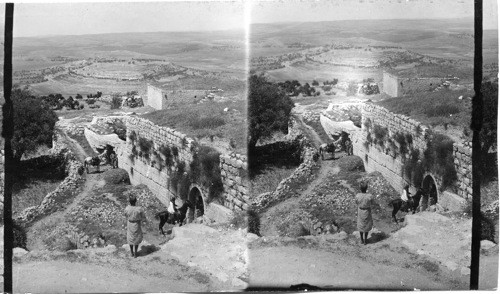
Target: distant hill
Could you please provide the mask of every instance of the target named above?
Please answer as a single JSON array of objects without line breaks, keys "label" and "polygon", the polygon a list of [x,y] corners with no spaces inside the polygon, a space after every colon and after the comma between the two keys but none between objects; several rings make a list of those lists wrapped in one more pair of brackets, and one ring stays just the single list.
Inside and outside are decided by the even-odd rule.
[{"label": "distant hill", "polygon": [[244,53],[244,38],[245,36],[243,31],[214,31],[212,32],[162,32],[140,33],[118,33],[83,35],[51,36],[41,37],[24,37],[14,38],[14,46],[13,50],[15,56],[25,56],[36,55],[48,56],[56,53],[61,55],[79,57],[88,57],[90,53],[98,53],[102,54],[107,51],[128,51],[142,55],[165,56],[171,54],[180,54],[188,52],[192,52],[201,51],[215,47],[227,46],[233,48],[240,48]]}]

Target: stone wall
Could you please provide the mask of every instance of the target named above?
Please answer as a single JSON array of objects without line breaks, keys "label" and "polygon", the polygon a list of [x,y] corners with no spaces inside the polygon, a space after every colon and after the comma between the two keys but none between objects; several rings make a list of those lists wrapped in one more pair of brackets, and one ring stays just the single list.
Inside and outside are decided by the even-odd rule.
[{"label": "stone wall", "polygon": [[[377,124],[387,128],[389,132],[389,136],[397,132],[413,135],[413,147],[419,150],[421,155],[426,148],[426,141],[425,137],[428,127],[406,116],[392,113],[383,107],[371,104],[365,104],[362,108],[362,130],[353,134],[352,138],[353,142],[353,150],[354,154],[361,157],[365,163],[365,168],[368,172],[379,171],[397,191],[401,191],[408,182],[404,175],[403,167],[404,159],[400,154],[396,155],[384,148],[376,144],[372,144],[366,145],[367,132],[365,123],[369,118],[372,124]],[[458,180],[451,189],[457,193],[443,193],[437,197],[445,196],[444,202],[449,202],[448,206],[457,206],[455,202],[460,202],[459,206],[463,205],[463,200],[471,200],[472,188],[471,173],[472,169],[471,162],[471,152],[470,143],[455,143],[453,152],[455,168],[457,172]],[[438,189],[442,186],[442,179],[428,170],[425,175],[431,175],[436,182]],[[449,199],[455,197],[461,199]]]},{"label": "stone wall", "polygon": [[147,105],[148,105],[158,110],[159,110],[163,109],[167,107],[167,101],[166,94],[161,89],[149,84],[147,86]]},{"label": "stone wall", "polygon": [[60,135],[56,131],[54,135],[53,148],[50,150],[51,156],[63,156],[65,163],[65,171],[67,175],[63,182],[52,192],[46,195],[40,205],[32,206],[25,209],[15,218],[18,223],[28,224],[45,215],[47,215],[63,208],[63,204],[71,194],[77,193],[77,188],[85,181],[81,176],[83,173],[83,165],[63,142],[59,139]]},{"label": "stone wall", "polygon": [[457,194],[461,197],[468,200],[472,201],[472,142],[463,142],[454,144],[454,161],[457,174],[459,181],[457,189]]},{"label": "stone wall", "polygon": [[231,209],[242,210],[247,210],[249,201],[250,201],[248,192],[249,182],[247,174],[248,167],[247,156],[232,153],[232,154],[220,156],[220,166],[222,181],[225,187],[224,191],[225,197],[222,198],[221,203],[225,206]]},{"label": "stone wall", "polygon": [[261,194],[252,199],[252,204],[259,208],[264,208],[293,196],[294,187],[297,183],[311,180],[314,176],[314,169],[317,165],[317,160],[319,156],[317,149],[313,147],[300,128],[297,120],[295,117],[291,117],[289,125],[287,140],[288,138],[290,141],[297,140],[301,147],[301,163],[290,176],[282,180],[274,191]]},{"label": "stone wall", "polygon": [[[177,194],[169,185],[170,181],[170,177],[166,167],[160,170],[159,165],[155,164],[153,165],[151,161],[139,156],[135,157],[131,157],[133,145],[129,137],[133,130],[137,135],[137,138],[141,137],[150,140],[154,141],[154,147],[157,151],[161,145],[172,147],[177,147],[179,155],[176,162],[185,162],[187,168],[193,159],[192,149],[193,151],[197,143],[186,135],[179,132],[171,128],[158,126],[148,120],[136,117],[128,117],[126,121],[127,129],[127,142],[117,151],[119,167],[125,169],[129,174],[132,185],[145,184],[158,198],[163,203],[167,206],[171,197]],[[231,209],[246,209],[248,201],[248,179],[246,178],[247,162],[246,156],[232,154],[230,155],[221,155],[220,160],[221,176],[223,184],[223,192],[219,199],[222,204]],[[202,194],[205,206],[209,192],[209,187],[205,187],[201,185],[196,185]],[[165,160],[164,156],[160,154],[163,160]]]}]

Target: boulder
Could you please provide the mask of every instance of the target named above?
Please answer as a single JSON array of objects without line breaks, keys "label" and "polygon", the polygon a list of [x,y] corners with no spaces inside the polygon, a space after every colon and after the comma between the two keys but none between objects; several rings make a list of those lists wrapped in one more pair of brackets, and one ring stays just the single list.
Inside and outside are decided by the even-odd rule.
[{"label": "boulder", "polygon": [[28,251],[22,248],[18,247],[17,247],[13,249],[13,256],[16,257],[20,257],[28,253]]},{"label": "boulder", "polygon": [[481,249],[487,250],[492,248],[493,247],[497,245],[493,242],[488,240],[482,240],[481,243]]}]

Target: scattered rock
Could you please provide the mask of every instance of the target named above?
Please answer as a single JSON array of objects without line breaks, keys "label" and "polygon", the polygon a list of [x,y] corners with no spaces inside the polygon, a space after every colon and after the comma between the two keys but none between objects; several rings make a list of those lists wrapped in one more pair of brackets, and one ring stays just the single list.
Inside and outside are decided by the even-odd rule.
[{"label": "scattered rock", "polygon": [[493,247],[497,245],[493,242],[488,240],[482,240],[481,243],[481,249],[487,250],[492,248]]},{"label": "scattered rock", "polygon": [[461,274],[464,275],[470,275],[470,268],[466,267],[462,267],[461,270]]},{"label": "scattered rock", "polygon": [[17,247],[13,249],[13,256],[16,257],[20,257],[28,253],[28,251],[22,248],[18,247]]},{"label": "scattered rock", "polygon": [[343,240],[347,238],[348,238],[348,234],[344,231],[341,231],[341,232],[334,234],[330,235],[330,234],[325,235],[325,240],[330,241],[336,241]]},{"label": "scattered rock", "polygon": [[255,234],[251,233],[247,233],[246,238],[248,242],[251,242],[255,240],[260,239],[258,238],[260,237]]}]

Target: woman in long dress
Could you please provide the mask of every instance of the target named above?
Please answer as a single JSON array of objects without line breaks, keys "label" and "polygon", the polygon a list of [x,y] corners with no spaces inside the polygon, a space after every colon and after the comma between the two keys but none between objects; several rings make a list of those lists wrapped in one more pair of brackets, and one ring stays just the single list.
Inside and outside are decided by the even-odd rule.
[{"label": "woman in long dress", "polygon": [[360,185],[361,193],[356,194],[356,203],[358,207],[357,223],[357,227],[360,234],[361,239],[361,243],[365,245],[367,244],[368,232],[373,228],[373,222],[371,210],[373,205],[375,205],[375,199],[373,195],[369,193],[366,193],[368,187],[367,183],[363,182]]},{"label": "woman in long dress", "polygon": [[125,213],[127,221],[127,241],[130,247],[132,257],[137,257],[138,245],[142,242],[143,238],[142,225],[142,221],[146,221],[144,210],[141,206],[136,206],[137,201],[136,197],[132,195],[129,199],[130,205],[125,208]]}]

